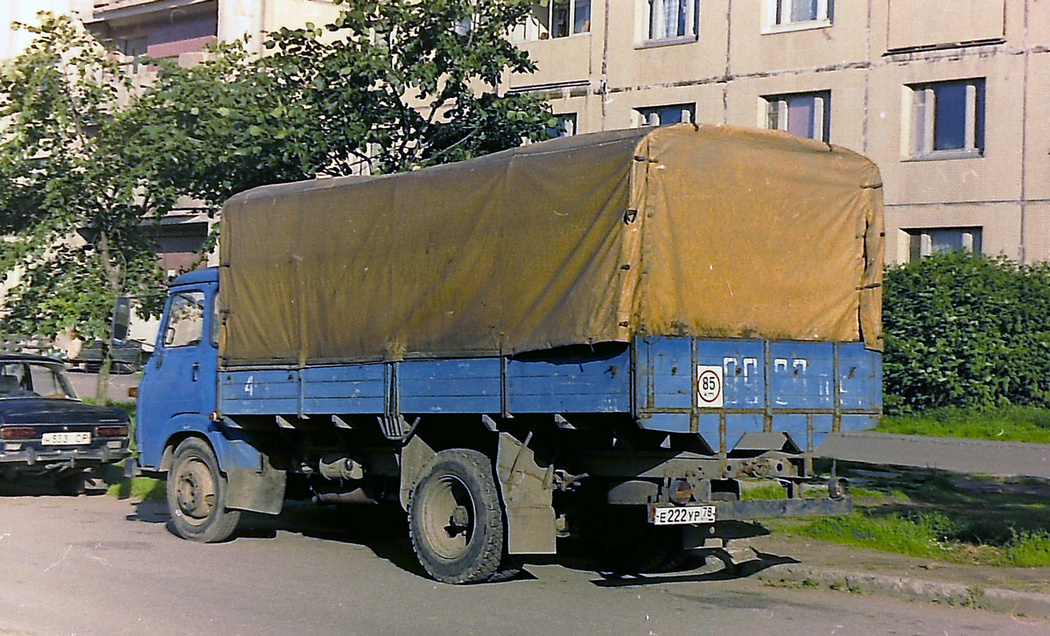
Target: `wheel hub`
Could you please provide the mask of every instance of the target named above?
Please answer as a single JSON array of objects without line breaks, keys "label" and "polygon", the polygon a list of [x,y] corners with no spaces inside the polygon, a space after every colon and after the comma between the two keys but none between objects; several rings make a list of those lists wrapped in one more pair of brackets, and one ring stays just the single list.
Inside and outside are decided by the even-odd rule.
[{"label": "wheel hub", "polygon": [[215,498],[215,485],[207,466],[197,460],[187,464],[178,476],[176,497],[180,512],[186,517],[195,520],[201,520],[206,519],[213,509]]},{"label": "wheel hub", "polygon": [[422,515],[424,537],[435,553],[444,559],[452,560],[462,557],[469,549],[473,534],[474,512],[474,503],[465,485],[453,476],[447,476],[441,480],[437,480],[423,490]]}]

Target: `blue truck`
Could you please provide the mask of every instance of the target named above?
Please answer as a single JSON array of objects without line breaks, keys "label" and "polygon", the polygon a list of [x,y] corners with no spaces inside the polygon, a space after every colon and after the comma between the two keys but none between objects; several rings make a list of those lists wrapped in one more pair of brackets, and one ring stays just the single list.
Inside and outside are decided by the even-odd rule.
[{"label": "blue truck", "polygon": [[[764,517],[842,514],[852,509],[845,481],[814,478],[813,452],[828,434],[871,428],[881,413],[880,302],[883,240],[880,177],[874,165],[851,151],[778,133],[719,126],[684,125],[581,135],[404,174],[337,178],[256,188],[227,201],[221,218],[219,266],[182,275],[171,284],[158,341],[138,390],[137,470],[165,478],[173,529],[185,539],[215,543],[234,535],[241,511],[279,514],[288,497],[340,503],[396,502],[406,511],[412,547],[427,574],[447,584],[482,582],[534,555],[556,554],[559,542],[577,540],[626,569],[652,567],[681,550],[716,550]],[[745,493],[759,479],[783,486],[783,498],[755,499]]]}]

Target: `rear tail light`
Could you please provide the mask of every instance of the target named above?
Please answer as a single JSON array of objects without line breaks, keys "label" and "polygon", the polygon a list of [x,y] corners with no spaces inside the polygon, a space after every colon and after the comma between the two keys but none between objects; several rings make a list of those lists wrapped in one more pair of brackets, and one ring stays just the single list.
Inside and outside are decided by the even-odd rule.
[{"label": "rear tail light", "polygon": [[692,499],[693,495],[691,483],[683,479],[678,479],[671,486],[670,498],[673,503],[683,505],[689,503]]},{"label": "rear tail light", "polygon": [[128,427],[123,425],[108,425],[106,426],[100,426],[96,427],[96,435],[99,437],[126,437],[128,434]]},{"label": "rear tail light", "polygon": [[1,429],[2,431],[2,438],[6,440],[19,440],[32,439],[37,438],[36,429],[32,427],[5,427]]}]

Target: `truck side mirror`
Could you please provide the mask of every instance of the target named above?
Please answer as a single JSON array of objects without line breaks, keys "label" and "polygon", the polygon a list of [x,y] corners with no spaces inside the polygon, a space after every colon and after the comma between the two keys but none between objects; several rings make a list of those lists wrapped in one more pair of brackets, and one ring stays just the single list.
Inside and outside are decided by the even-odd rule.
[{"label": "truck side mirror", "polygon": [[126,297],[118,297],[115,302],[113,311],[111,328],[112,342],[113,346],[121,346],[127,343],[130,322],[131,308],[130,299]]}]

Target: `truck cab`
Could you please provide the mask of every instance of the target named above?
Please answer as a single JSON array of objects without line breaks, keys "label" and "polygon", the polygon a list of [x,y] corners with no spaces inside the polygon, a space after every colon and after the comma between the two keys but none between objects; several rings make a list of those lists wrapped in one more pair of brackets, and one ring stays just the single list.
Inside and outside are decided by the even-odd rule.
[{"label": "truck cab", "polygon": [[217,409],[218,326],[214,307],[218,286],[218,273],[213,267],[188,273],[175,280],[171,286],[154,352],[147,365],[139,389],[136,440],[139,450],[139,466],[145,470],[165,469],[165,448],[171,453],[171,441],[187,436],[192,432],[207,435],[214,444],[221,445],[221,437],[209,415]]}]

